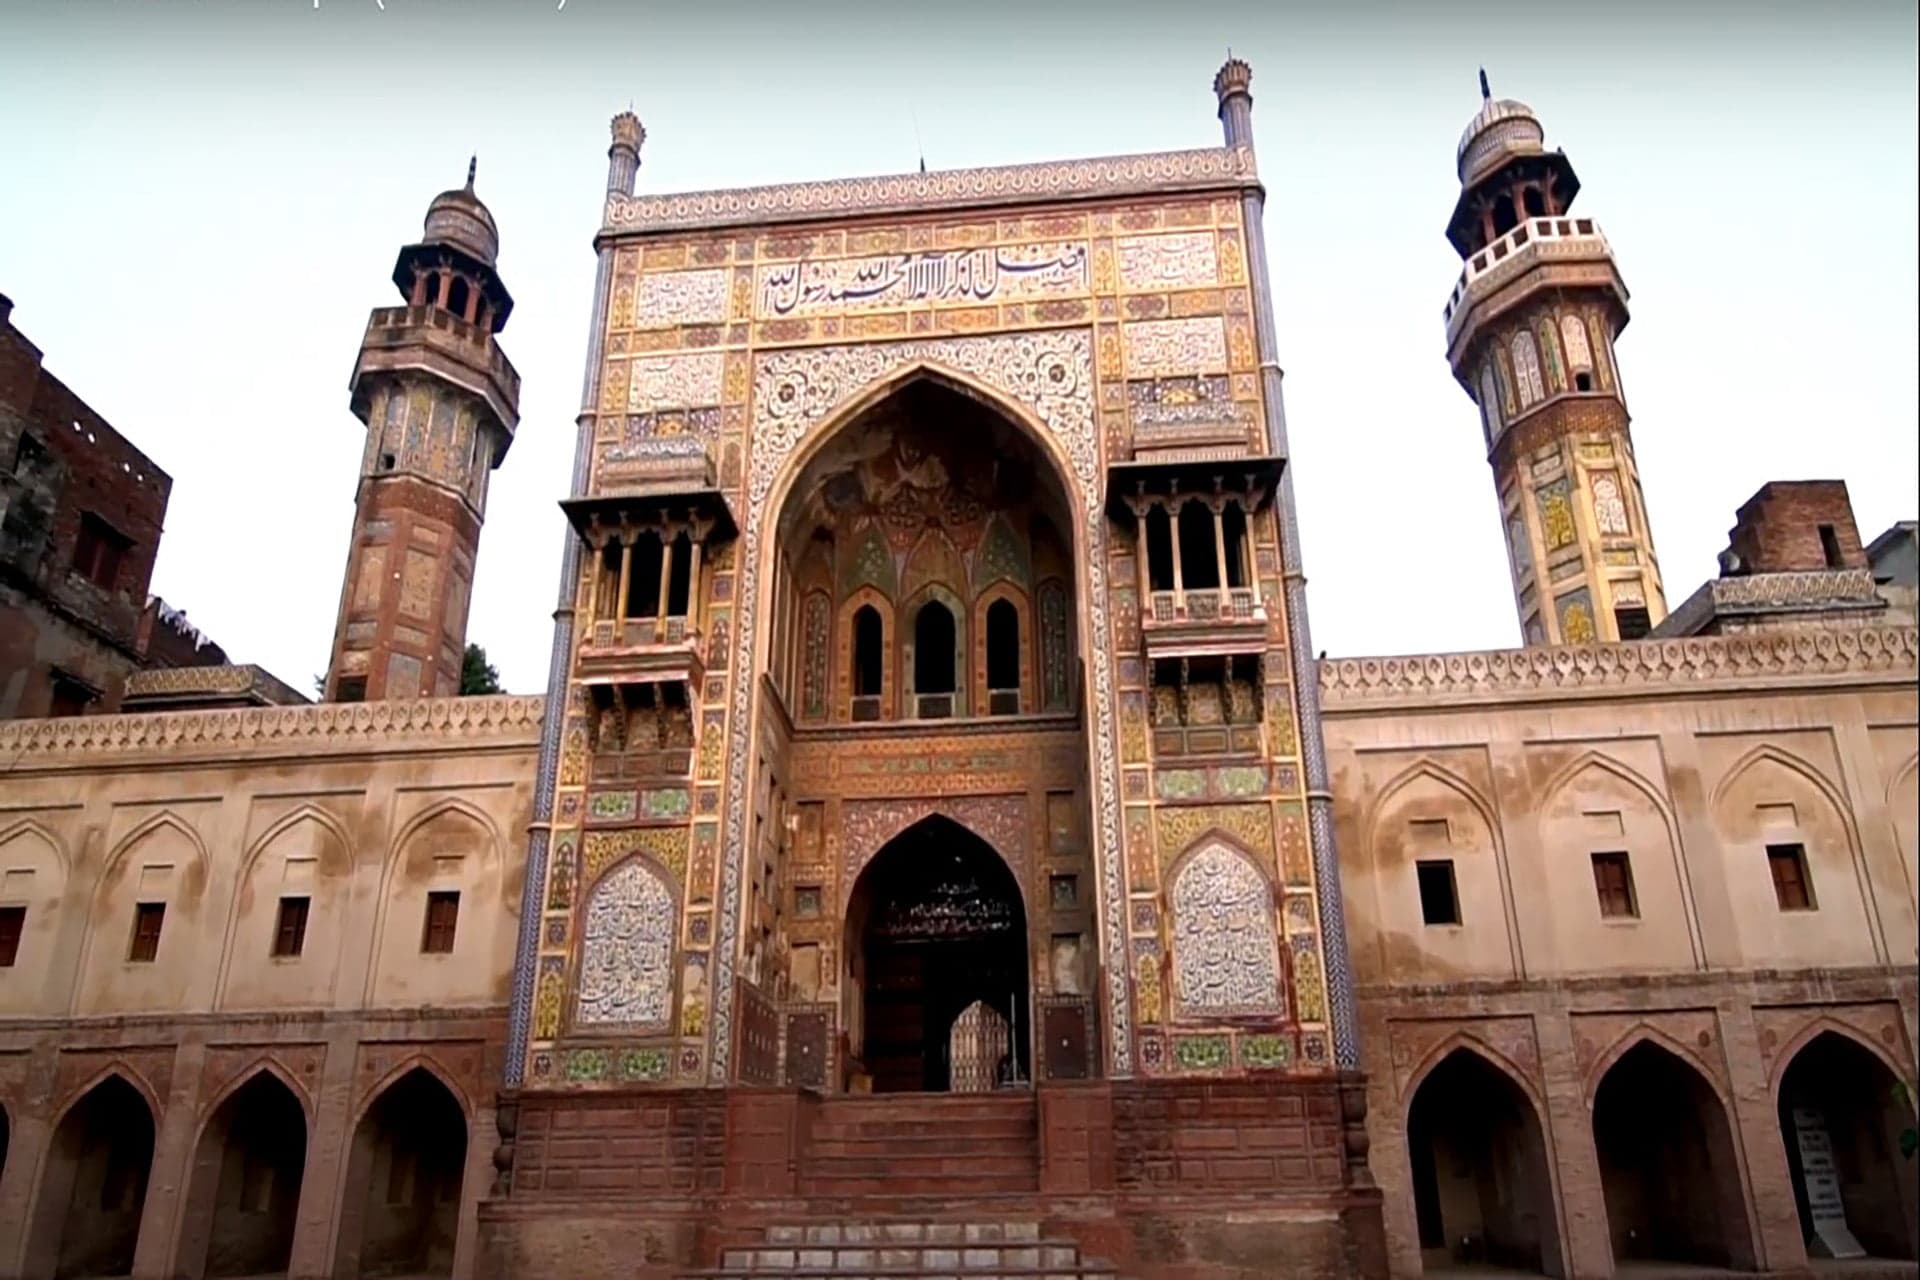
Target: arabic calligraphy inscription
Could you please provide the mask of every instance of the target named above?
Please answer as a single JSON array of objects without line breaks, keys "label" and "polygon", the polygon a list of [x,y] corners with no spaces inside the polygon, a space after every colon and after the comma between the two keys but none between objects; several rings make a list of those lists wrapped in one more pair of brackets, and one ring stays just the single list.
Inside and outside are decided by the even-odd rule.
[{"label": "arabic calligraphy inscription", "polygon": [[961,250],[763,264],[755,272],[755,317],[763,320],[825,313],[891,310],[905,307],[1078,296],[1088,292],[1087,248],[1084,243],[1057,242]]}]

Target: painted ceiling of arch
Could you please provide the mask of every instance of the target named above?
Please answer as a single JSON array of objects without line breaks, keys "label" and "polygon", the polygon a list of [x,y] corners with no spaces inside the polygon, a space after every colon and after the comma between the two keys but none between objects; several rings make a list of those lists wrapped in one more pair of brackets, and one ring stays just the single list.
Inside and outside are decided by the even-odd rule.
[{"label": "painted ceiling of arch", "polygon": [[[989,520],[997,512],[1034,513],[1033,534],[1059,542],[1068,506],[1043,456],[1014,424],[965,396],[930,383],[916,383],[885,401],[838,433],[808,465],[782,513],[782,536],[789,539],[811,535],[823,552],[822,531],[829,531],[856,561],[884,550],[896,559],[913,551],[928,529],[938,529],[963,557],[984,549],[992,556],[1025,559],[1024,537],[996,541]],[[879,576],[872,571],[854,576],[870,581]]]}]

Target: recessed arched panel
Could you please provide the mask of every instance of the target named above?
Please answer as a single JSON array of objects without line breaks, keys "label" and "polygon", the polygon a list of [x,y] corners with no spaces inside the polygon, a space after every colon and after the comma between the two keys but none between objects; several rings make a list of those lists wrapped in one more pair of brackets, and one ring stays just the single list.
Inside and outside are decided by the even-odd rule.
[{"label": "recessed arched panel", "polygon": [[1550,971],[1569,973],[1692,969],[1697,962],[1695,935],[1671,812],[1663,797],[1642,776],[1618,760],[1589,751],[1564,766],[1548,783],[1538,813],[1539,847],[1551,926],[1540,931],[1541,947],[1530,952],[1535,963]]},{"label": "recessed arched panel", "polygon": [[1769,744],[1754,748],[1734,763],[1713,790],[1711,809],[1726,861],[1726,886],[1747,958],[1772,965],[1867,964],[1883,961],[1863,894],[1856,836],[1849,812],[1831,782],[1805,758]]},{"label": "recessed arched panel", "polygon": [[0,909],[16,917],[6,927],[17,939],[7,980],[0,982],[0,1014],[60,1013],[65,1010],[48,1007],[45,977],[54,959],[62,918],[61,906],[68,887],[67,860],[56,836],[38,823],[24,819],[0,830]]},{"label": "recessed arched panel", "polygon": [[499,1000],[513,961],[514,921],[502,898],[502,858],[498,833],[487,815],[465,799],[444,799],[427,804],[402,827],[385,865],[373,970],[369,978],[368,999],[373,1006],[469,1005]]},{"label": "recessed arched panel", "polygon": [[1350,902],[1349,909],[1363,922],[1369,906],[1374,914],[1377,948],[1356,947],[1354,960],[1362,978],[1439,981],[1465,977],[1512,978],[1517,970],[1500,867],[1501,848],[1492,807],[1477,787],[1438,760],[1418,759],[1384,785],[1365,827],[1364,846],[1372,864],[1373,902]]},{"label": "recessed arched panel", "polygon": [[346,832],[334,815],[316,805],[303,805],[267,827],[244,858],[228,933],[219,1006],[230,1010],[331,1006],[352,895],[354,860]]},{"label": "recessed arched panel", "polygon": [[673,1025],[673,952],[676,936],[677,894],[666,876],[641,858],[630,858],[605,873],[589,892],[582,918],[579,971],[576,982],[575,1023],[580,1026],[666,1030]]},{"label": "recessed arched panel", "polygon": [[1171,927],[1173,1004],[1176,1018],[1205,1020],[1228,1016],[1282,1013],[1285,1003],[1271,882],[1247,853],[1219,838],[1204,838],[1195,848],[1181,856],[1171,871],[1167,896]]},{"label": "recessed arched panel", "polygon": [[83,965],[75,1012],[84,1015],[184,1008],[199,959],[206,949],[217,946],[222,922],[206,900],[209,876],[205,844],[188,819],[170,810],[153,815],[136,825],[110,853],[91,901]]}]

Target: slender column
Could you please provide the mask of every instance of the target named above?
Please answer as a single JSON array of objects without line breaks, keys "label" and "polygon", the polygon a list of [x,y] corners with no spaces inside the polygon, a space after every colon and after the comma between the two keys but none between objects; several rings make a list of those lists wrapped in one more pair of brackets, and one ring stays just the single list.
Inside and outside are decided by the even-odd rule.
[{"label": "slender column", "polygon": [[663,641],[665,637],[670,590],[673,541],[664,528],[661,535],[662,548],[660,576],[655,619],[655,635],[656,643]]},{"label": "slender column", "polygon": [[434,305],[442,309],[446,309],[447,299],[450,286],[450,273],[442,271],[435,274],[435,292]]},{"label": "slender column", "polygon": [[624,643],[624,628],[627,618],[632,556],[633,546],[627,535],[623,533],[621,539],[621,551],[615,610],[616,625],[619,632],[617,642]]},{"label": "slender column", "polygon": [[1183,617],[1185,613],[1185,599],[1178,508],[1170,503],[1169,508],[1169,522],[1175,611],[1176,617]]},{"label": "slender column", "polygon": [[691,542],[687,588],[686,629],[690,636],[698,626],[702,602],[699,589],[702,543],[701,537],[692,537]]},{"label": "slender column", "polygon": [[1151,606],[1151,586],[1149,565],[1147,513],[1151,507],[1136,507],[1137,575],[1141,614],[1143,618],[1150,616]]},{"label": "slender column", "polygon": [[1243,519],[1241,536],[1244,571],[1251,594],[1252,605],[1257,609],[1262,605],[1262,593],[1256,553],[1256,540],[1254,534],[1253,514],[1242,504]]},{"label": "slender column", "polygon": [[1227,599],[1228,580],[1225,551],[1224,520],[1224,502],[1216,502],[1213,508],[1216,558],[1217,581],[1222,603]]},{"label": "slender column", "polygon": [[[1293,467],[1283,466],[1274,499],[1280,531],[1281,568],[1307,796],[1309,824],[1336,1065],[1347,1072],[1361,1069],[1358,1011],[1345,921],[1319,694],[1319,669],[1310,638],[1303,566],[1292,485]],[[1243,192],[1243,214],[1263,401],[1266,413],[1270,452],[1284,459],[1288,453],[1275,322],[1263,230],[1263,192],[1257,186]],[[1250,146],[1250,69],[1229,60],[1215,82],[1228,144]]]}]

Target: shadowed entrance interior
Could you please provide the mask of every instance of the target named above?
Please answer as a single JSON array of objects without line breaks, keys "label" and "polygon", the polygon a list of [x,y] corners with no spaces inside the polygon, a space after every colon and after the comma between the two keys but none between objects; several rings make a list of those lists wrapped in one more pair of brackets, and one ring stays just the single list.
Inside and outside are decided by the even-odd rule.
[{"label": "shadowed entrance interior", "polygon": [[957,823],[936,814],[895,836],[870,862],[852,890],[846,920],[846,952],[851,972],[847,1025],[861,1033],[852,1047],[849,1085],[878,1092],[979,1091],[1020,1085],[1031,1080],[1026,922],[1017,881],[987,842]]}]

